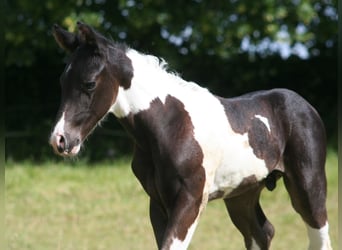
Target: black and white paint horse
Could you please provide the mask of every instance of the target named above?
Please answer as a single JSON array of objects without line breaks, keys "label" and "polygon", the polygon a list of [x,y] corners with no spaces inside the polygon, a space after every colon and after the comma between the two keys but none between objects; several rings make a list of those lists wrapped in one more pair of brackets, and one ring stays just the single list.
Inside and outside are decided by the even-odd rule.
[{"label": "black and white paint horse", "polygon": [[292,91],[280,89],[250,93],[236,98],[226,99],[211,94],[208,90],[167,71],[164,62],[153,56],[143,54],[125,46],[108,40],[87,25],[78,22],[79,34],[70,33],[55,25],[53,31],[54,37],[61,47],[73,54],[60,79],[62,91],[61,103],[56,124],[51,135],[50,142],[55,151],[62,156],[75,156],[80,150],[81,144],[106,114],[113,113],[134,140],[135,147],[132,164],[133,171],[150,198],[150,217],[157,243],[159,249],[187,249],[201,214],[209,201],[220,198],[224,200],[230,217],[243,236],[246,249],[268,249],[275,230],[262,211],[259,202],[260,193],[265,186],[270,190],[274,189],[278,178],[283,178],[294,208],[299,213],[306,224],[309,238],[309,249],[331,249],[328,228],[326,205],[326,179],[325,172],[326,142],[324,126],[317,112],[301,97]]}]

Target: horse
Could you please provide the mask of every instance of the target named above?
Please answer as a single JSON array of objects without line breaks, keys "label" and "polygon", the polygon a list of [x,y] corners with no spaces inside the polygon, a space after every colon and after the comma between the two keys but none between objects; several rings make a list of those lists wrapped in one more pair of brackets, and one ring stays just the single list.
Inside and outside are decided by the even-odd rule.
[{"label": "horse", "polygon": [[209,201],[222,198],[233,223],[242,234],[246,249],[269,249],[274,233],[274,228],[265,215],[259,203],[260,194],[263,189],[274,190],[278,179],[282,177],[293,207],[306,224],[309,238],[309,249],[331,249],[326,206],[326,194],[327,184],[325,172],[326,144],[325,128],[319,114],[304,98],[289,89],[275,89],[259,91],[232,98],[224,98],[213,94],[207,89],[193,82],[185,81],[177,74],[169,70],[165,61],[157,57],[141,53],[123,44],[110,40],[85,23],[77,22],[78,33],[71,33],[55,24],[52,33],[59,46],[71,54],[70,58],[60,78],[61,90],[61,101],[55,124],[50,137],[50,143],[56,153],[64,157],[71,157],[78,154],[85,139],[108,113],[113,113],[135,143],[131,166],[134,174],[149,197],[149,214],[158,250],[187,249],[203,211]]}]

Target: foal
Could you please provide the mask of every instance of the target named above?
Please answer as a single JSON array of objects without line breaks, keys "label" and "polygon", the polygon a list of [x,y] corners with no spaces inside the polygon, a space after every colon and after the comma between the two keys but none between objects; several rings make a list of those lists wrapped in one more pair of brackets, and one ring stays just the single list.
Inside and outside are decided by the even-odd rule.
[{"label": "foal", "polygon": [[211,94],[208,90],[168,72],[164,62],[155,57],[142,54],[123,45],[111,42],[87,25],[78,22],[79,34],[70,33],[55,25],[52,32],[58,44],[73,55],[61,77],[62,97],[56,125],[51,135],[50,142],[55,151],[62,156],[72,156],[77,155],[84,140],[107,113],[113,113],[134,140],[135,147],[132,164],[132,170],[150,198],[150,217],[159,250],[187,249],[201,214],[208,201],[220,198],[224,200],[230,217],[243,236],[246,249],[268,249],[275,230],[264,214],[259,203],[260,193],[265,186],[270,190],[274,189],[278,178],[283,177],[294,208],[306,223],[310,242],[309,249],[331,249],[328,228],[326,205],[326,178],[324,169],[326,153],[325,131],[321,119],[312,106],[294,92],[284,89],[254,92],[236,98],[226,99]]}]

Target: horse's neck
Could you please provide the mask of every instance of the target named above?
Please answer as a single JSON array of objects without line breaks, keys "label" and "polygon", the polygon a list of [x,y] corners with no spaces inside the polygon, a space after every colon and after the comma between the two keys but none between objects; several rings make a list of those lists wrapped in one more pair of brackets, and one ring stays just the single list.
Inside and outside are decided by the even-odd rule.
[{"label": "horse's neck", "polygon": [[116,117],[121,118],[126,117],[130,114],[136,114],[149,108],[152,101],[158,99],[164,103],[166,96],[176,92],[180,90],[185,81],[173,74],[169,73],[164,69],[163,64],[160,64],[159,59],[155,57],[141,54],[134,50],[129,50],[126,55],[131,59],[134,72],[130,88],[126,89],[120,87],[118,93],[116,101],[110,110]]}]

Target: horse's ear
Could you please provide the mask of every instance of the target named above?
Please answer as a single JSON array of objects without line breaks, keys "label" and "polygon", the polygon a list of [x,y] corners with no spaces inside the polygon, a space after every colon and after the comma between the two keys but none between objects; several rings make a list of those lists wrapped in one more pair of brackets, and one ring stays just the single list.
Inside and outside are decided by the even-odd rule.
[{"label": "horse's ear", "polygon": [[83,43],[92,44],[96,44],[97,42],[97,34],[90,26],[79,21],[78,20],[77,25],[79,30],[80,36],[80,38]]},{"label": "horse's ear", "polygon": [[63,29],[59,26],[56,23],[53,27],[53,35],[56,41],[61,48],[69,52],[73,52],[79,45],[79,39],[77,35],[73,33],[71,33]]}]

